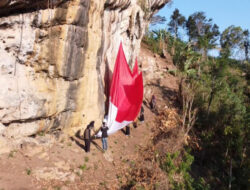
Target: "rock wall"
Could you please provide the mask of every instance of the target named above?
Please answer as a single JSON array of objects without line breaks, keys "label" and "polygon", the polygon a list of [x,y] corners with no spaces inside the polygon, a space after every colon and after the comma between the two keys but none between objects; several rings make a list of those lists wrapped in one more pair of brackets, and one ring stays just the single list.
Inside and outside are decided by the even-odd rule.
[{"label": "rock wall", "polygon": [[131,68],[139,51],[141,39],[152,15],[169,1],[166,0],[46,0],[0,0],[0,102],[0,132],[2,136],[9,138],[23,138],[37,133],[41,131],[63,131],[72,135],[79,129],[84,129],[90,121],[95,121],[95,130],[100,127],[102,118],[107,110],[107,100],[109,87],[116,56],[120,42],[123,42],[125,53]]}]

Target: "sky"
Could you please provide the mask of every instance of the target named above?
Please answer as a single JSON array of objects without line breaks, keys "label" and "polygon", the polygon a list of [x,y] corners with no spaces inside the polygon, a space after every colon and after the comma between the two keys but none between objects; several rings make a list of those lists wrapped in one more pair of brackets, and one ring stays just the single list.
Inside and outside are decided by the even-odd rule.
[{"label": "sky", "polygon": [[[215,24],[219,26],[221,32],[229,26],[231,25],[240,26],[244,29],[248,29],[250,32],[250,0],[172,0],[172,3],[168,4],[157,13],[158,14],[166,17],[168,23],[171,15],[176,8],[178,8],[181,14],[185,16],[186,18],[190,15],[198,11],[202,11],[206,13],[207,18],[212,18]],[[166,24],[160,26],[158,25],[154,28],[166,28]]]},{"label": "sky", "polygon": [[[213,19],[213,23],[218,25],[221,33],[228,27],[232,25],[239,26],[244,30],[248,29],[250,32],[250,0],[172,0],[172,3],[168,4],[157,13],[157,15],[165,16],[167,20],[165,24],[160,25],[150,26],[150,29],[157,29],[166,28],[167,24],[170,20],[170,17],[175,9],[178,8],[181,14],[188,18],[192,14],[199,11],[205,12],[206,17]],[[186,35],[184,30],[179,30],[179,36],[184,40],[188,39]],[[220,55],[218,50],[210,50],[209,53],[211,55],[216,56]]]}]

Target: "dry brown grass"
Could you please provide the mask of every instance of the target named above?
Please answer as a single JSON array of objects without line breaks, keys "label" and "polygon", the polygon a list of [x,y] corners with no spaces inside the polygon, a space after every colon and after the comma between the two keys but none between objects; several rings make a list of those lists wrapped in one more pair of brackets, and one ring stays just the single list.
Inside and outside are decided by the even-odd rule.
[{"label": "dry brown grass", "polygon": [[148,144],[146,148],[140,150],[138,158],[135,162],[135,165],[126,173],[126,177],[125,184],[122,189],[136,189],[140,188],[149,189],[169,189],[169,183],[168,178],[166,174],[160,167],[160,163],[165,157],[166,153],[173,153],[182,149],[184,140],[184,134],[182,128],[181,129],[182,124],[181,120],[178,114],[178,110],[170,108],[168,108],[159,112],[159,114],[155,121],[155,126],[153,127],[151,140]]}]

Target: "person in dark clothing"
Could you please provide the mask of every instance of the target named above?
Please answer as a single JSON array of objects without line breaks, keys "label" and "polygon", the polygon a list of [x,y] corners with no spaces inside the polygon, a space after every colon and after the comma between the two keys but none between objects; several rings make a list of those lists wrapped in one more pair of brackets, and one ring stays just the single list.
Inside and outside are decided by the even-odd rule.
[{"label": "person in dark clothing", "polygon": [[141,122],[144,122],[144,109],[142,105],[141,107],[139,119]]},{"label": "person in dark clothing", "polygon": [[91,138],[91,130],[94,126],[94,121],[92,121],[87,127],[84,132],[84,136],[85,146],[85,150],[86,152],[90,152],[90,148]]},{"label": "person in dark clothing", "polygon": [[107,141],[108,133],[109,132],[107,132],[109,128],[107,127],[106,120],[105,121],[104,119],[103,124],[101,128],[102,134],[102,142],[103,150],[105,150],[106,151],[108,147]]},{"label": "person in dark clothing", "polygon": [[128,124],[126,127],[125,133],[128,137],[130,134],[130,126]]},{"label": "person in dark clothing", "polygon": [[150,103],[150,107],[152,111],[156,111],[156,99],[154,95],[152,95],[151,102]]},{"label": "person in dark clothing", "polygon": [[134,122],[133,123],[133,127],[136,128],[138,127],[137,120]]}]

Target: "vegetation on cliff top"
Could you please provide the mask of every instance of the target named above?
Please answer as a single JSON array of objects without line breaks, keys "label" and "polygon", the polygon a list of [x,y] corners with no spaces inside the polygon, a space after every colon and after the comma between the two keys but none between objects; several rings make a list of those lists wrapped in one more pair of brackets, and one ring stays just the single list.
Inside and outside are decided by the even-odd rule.
[{"label": "vegetation on cliff top", "polygon": [[[162,169],[168,173],[169,179],[173,189],[247,189],[249,182],[250,161],[249,157],[250,117],[250,87],[249,78],[250,74],[249,51],[249,31],[241,29],[240,27],[230,26],[221,33],[218,26],[202,12],[197,12],[189,16],[187,20],[179,11],[175,10],[168,25],[168,30],[162,29],[158,30],[148,31],[144,38],[144,42],[149,45],[153,52],[157,53],[162,56],[166,56],[167,51],[172,57],[174,63],[178,69],[174,71],[169,72],[180,77],[179,90],[179,102],[181,106],[181,124],[185,134],[190,134],[189,146],[178,152],[165,152],[165,157],[159,162]],[[189,41],[183,41],[178,32],[181,27],[186,33]],[[209,56],[208,53],[212,49],[219,49],[219,57]],[[181,174],[181,180],[175,177]]]}]

